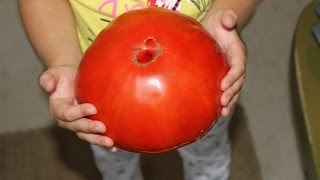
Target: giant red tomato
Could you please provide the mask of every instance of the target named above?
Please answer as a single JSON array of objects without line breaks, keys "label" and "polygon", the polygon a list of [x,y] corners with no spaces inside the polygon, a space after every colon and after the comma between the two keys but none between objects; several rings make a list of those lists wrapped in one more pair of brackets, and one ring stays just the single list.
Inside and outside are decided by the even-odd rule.
[{"label": "giant red tomato", "polygon": [[146,8],[128,12],[115,19],[103,30],[85,53],[79,67],[75,85],[77,100],[81,103],[92,103],[97,107],[98,113],[90,118],[102,121],[108,127],[105,135],[113,139],[117,147],[133,152],[156,153],[172,150],[188,144],[197,140],[207,133],[220,115],[221,107],[221,91],[220,84],[228,69],[216,43],[199,23],[191,18],[176,12],[160,8]]}]

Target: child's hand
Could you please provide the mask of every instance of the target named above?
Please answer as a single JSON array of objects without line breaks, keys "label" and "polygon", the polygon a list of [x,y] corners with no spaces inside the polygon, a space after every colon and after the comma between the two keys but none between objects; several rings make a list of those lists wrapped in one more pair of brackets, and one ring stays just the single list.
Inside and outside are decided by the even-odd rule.
[{"label": "child's hand", "polygon": [[243,84],[245,79],[246,59],[246,52],[245,48],[236,31],[237,15],[233,10],[229,10],[227,11],[219,11],[209,16],[203,21],[203,25],[216,41],[220,47],[227,60],[230,67],[229,71],[222,81],[221,86],[223,93],[221,98],[222,110],[221,115],[226,116],[228,115],[233,105],[237,102],[241,88]]},{"label": "child's hand", "polygon": [[109,138],[104,136],[98,135],[98,133],[104,133],[106,129],[105,125],[101,122],[92,120],[85,118],[85,116],[92,115],[96,113],[96,108],[91,104],[78,104],[75,99],[74,90],[74,82],[77,70],[75,67],[67,66],[58,67],[50,68],[41,75],[39,82],[42,87],[49,93],[49,99],[50,111],[53,116],[57,121],[59,126],[70,130],[75,132],[80,139],[87,141],[92,144],[96,144],[107,148],[113,151],[117,150],[114,146],[113,140]]}]

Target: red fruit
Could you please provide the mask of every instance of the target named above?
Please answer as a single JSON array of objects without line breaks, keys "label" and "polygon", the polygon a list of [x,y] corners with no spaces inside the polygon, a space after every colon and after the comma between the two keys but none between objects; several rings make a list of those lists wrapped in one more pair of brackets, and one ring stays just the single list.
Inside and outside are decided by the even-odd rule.
[{"label": "red fruit", "polygon": [[221,107],[220,99],[222,94],[220,86],[222,79],[228,71],[228,67],[216,43],[197,21],[180,13],[160,8],[146,8],[128,12],[113,20],[107,28],[103,30],[85,53],[79,68],[75,84],[76,96],[79,103],[92,103],[97,107],[98,113],[88,118],[102,121],[108,127],[105,135],[113,139],[117,147],[133,152],[158,153],[172,150],[196,141],[209,131],[220,115]]}]

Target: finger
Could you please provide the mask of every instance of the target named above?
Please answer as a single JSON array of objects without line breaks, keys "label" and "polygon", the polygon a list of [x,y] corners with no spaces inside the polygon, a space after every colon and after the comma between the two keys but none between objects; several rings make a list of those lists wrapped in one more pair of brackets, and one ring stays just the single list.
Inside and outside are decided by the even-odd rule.
[{"label": "finger", "polygon": [[116,152],[118,151],[117,147],[114,146],[110,148],[108,147],[104,147],[105,149],[115,153]]},{"label": "finger", "polygon": [[233,108],[233,107],[237,102],[239,98],[240,94],[240,92],[238,92],[229,103],[227,106],[229,110]]},{"label": "finger", "polygon": [[241,93],[239,93],[235,95],[228,105],[228,106],[222,108],[221,112],[221,116],[225,117],[229,116],[230,112],[230,111],[233,106],[237,101],[239,97],[239,94]]},{"label": "finger", "polygon": [[246,57],[244,49],[238,43],[234,43],[234,45],[231,45],[228,49],[226,53],[227,59],[229,63],[230,69],[227,74],[224,78],[221,83],[221,87],[222,91],[224,91],[230,87],[231,87],[234,82],[238,79],[245,73],[246,67],[245,60],[246,62]]},{"label": "finger", "polygon": [[232,29],[235,28],[235,27],[237,23],[238,17],[236,13],[234,12],[236,11],[231,10],[227,10],[229,11],[224,12],[222,16],[221,21],[223,26],[228,29]]},{"label": "finger", "polygon": [[77,133],[76,133],[79,138],[92,144],[99,145],[104,147],[111,148],[114,146],[114,143],[112,139],[108,137],[95,134],[91,134],[79,132]]},{"label": "finger", "polygon": [[233,85],[224,92],[223,93],[221,97],[221,102],[222,106],[227,106],[230,101],[231,100],[232,100],[235,95],[240,91],[244,83],[245,79],[245,75],[242,75]]},{"label": "finger", "polygon": [[58,123],[60,127],[68,129],[75,132],[92,133],[102,133],[106,132],[106,128],[105,126],[102,122],[95,120],[91,120],[86,118],[82,118],[72,122],[68,122],[60,120],[58,120]]},{"label": "finger", "polygon": [[[60,66],[62,67],[51,68],[42,73],[39,79],[39,83],[43,89],[44,88],[47,92],[52,92],[56,87],[59,81],[61,76],[66,70],[70,70],[75,71],[75,69],[71,67],[64,66]],[[68,68],[70,69],[67,69]]]},{"label": "finger", "polygon": [[55,99],[50,101],[50,108],[53,115],[58,119],[60,119],[66,121],[73,121],[81,118],[87,116],[96,114],[97,112],[96,108],[91,104],[87,103],[75,105],[74,102],[74,100],[70,98],[58,98],[60,99]]},{"label": "finger", "polygon": [[115,146],[111,148],[110,151],[113,152],[117,152],[118,150]]},{"label": "finger", "polygon": [[39,79],[39,83],[43,89],[47,91],[47,92],[51,92],[54,91],[55,88],[57,83],[56,84],[57,80],[56,77],[52,74],[47,71],[43,73],[42,74]]},{"label": "finger", "polygon": [[227,74],[223,79],[221,83],[221,89],[222,91],[226,91],[228,89],[233,86],[233,84],[243,76],[245,72],[245,65],[243,64],[239,64],[239,65],[232,67]]},{"label": "finger", "polygon": [[230,114],[230,110],[229,107],[223,107],[221,111],[221,116],[226,117]]}]

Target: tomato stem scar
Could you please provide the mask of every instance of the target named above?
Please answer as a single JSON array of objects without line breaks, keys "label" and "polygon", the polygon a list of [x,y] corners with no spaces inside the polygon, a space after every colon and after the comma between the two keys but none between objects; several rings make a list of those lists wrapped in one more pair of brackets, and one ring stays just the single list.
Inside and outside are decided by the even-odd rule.
[{"label": "tomato stem scar", "polygon": [[133,53],[133,63],[138,66],[146,67],[155,62],[159,56],[163,54],[163,50],[160,48],[160,44],[156,42],[155,38],[151,37],[145,39],[141,47]]}]

